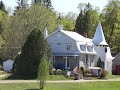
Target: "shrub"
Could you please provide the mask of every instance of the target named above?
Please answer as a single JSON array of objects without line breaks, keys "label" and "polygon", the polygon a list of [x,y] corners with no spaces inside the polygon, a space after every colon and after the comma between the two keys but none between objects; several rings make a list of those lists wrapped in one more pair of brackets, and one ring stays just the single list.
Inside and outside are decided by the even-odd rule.
[{"label": "shrub", "polygon": [[82,69],[83,75],[83,77],[85,72],[83,67],[80,67],[81,71]]},{"label": "shrub", "polygon": [[101,72],[100,70],[98,77],[99,75],[99,78],[106,78],[106,77],[108,73],[106,70],[102,69],[101,68]]},{"label": "shrub", "polygon": [[97,67],[102,67],[102,62],[100,58],[100,56],[97,62]]}]

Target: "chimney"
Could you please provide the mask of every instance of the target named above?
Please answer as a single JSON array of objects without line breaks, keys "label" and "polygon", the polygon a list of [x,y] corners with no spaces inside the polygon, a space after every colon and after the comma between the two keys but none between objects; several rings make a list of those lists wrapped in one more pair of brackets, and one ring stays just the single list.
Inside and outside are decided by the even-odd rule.
[{"label": "chimney", "polygon": [[59,25],[58,28],[58,30],[63,30],[63,25]]},{"label": "chimney", "polygon": [[44,37],[46,38],[48,35],[48,31],[46,26],[44,32]]},{"label": "chimney", "polygon": [[88,35],[85,31],[84,33],[84,37],[87,38],[88,36]]}]

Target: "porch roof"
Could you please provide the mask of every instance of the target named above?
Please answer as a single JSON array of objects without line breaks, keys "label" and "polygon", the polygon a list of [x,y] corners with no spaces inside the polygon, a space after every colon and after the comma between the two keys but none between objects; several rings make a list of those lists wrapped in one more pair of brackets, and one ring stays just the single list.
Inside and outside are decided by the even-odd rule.
[{"label": "porch roof", "polygon": [[63,53],[53,52],[53,56],[79,56],[80,53]]},{"label": "porch roof", "polygon": [[96,55],[98,53],[94,52],[81,52],[81,54],[85,54],[92,55]]}]

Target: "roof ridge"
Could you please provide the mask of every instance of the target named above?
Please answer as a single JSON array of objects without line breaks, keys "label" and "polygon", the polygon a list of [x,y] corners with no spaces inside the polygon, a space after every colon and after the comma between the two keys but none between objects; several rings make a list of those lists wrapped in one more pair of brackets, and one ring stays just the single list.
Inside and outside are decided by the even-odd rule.
[{"label": "roof ridge", "polygon": [[119,56],[120,56],[120,53],[118,53],[113,60]]}]

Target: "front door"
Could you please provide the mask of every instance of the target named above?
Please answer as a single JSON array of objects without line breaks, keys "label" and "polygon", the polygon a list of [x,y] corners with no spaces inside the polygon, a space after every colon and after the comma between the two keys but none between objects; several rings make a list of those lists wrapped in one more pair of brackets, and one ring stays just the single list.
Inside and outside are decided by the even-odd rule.
[{"label": "front door", "polygon": [[68,57],[66,57],[65,62],[65,69],[70,69],[70,58]]}]

